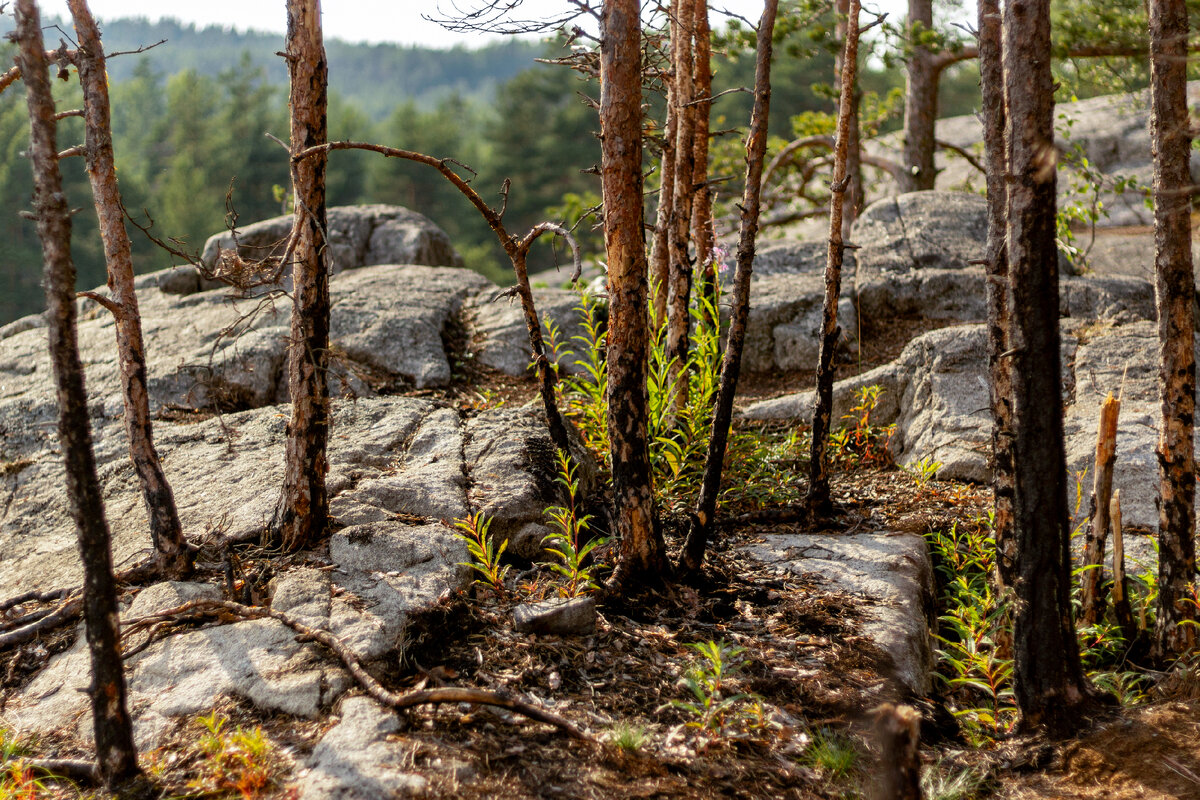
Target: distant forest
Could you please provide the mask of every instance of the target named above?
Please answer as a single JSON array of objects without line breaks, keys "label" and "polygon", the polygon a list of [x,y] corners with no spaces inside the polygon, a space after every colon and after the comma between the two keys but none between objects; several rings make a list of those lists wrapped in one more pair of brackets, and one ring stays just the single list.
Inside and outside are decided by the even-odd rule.
[{"label": "distant forest", "polygon": [[[599,178],[584,171],[599,163],[596,114],[585,98],[598,96],[597,86],[566,67],[535,63],[535,57],[562,55],[559,44],[511,40],[479,49],[436,49],[328,42],[331,90],[330,138],[366,140],[457,159],[477,171],[474,184],[485,198],[495,200],[505,177],[512,180],[506,219],[512,231],[523,230],[545,218],[575,222],[580,212],[598,202]],[[166,38],[167,42],[144,53],[111,60],[115,147],[126,208],[157,234],[198,252],[207,237],[226,226],[228,193],[240,226],[284,212],[288,179],[285,152],[263,133],[287,139],[286,72],[275,52],[283,47],[282,35],[242,33],[164,21],[114,20],[103,26],[108,51],[132,50]],[[332,154],[328,179],[329,204],[396,203],[424,213],[447,230],[471,267],[502,283],[507,279],[502,254],[491,232],[455,190],[430,168],[357,152]],[[23,153],[29,130],[20,83],[0,96],[0,324],[41,309],[40,252],[33,224],[17,215],[30,204],[31,178]],[[813,89],[832,78],[832,56],[795,30],[777,51],[771,128],[781,142],[832,108],[828,93]],[[65,178],[77,213],[74,247],[81,289],[104,283],[104,266],[82,159],[64,161]],[[753,62],[732,37],[715,64],[717,91],[752,84]],[[943,80],[943,113],[969,113],[976,103],[976,80],[969,66]],[[743,127],[749,116],[750,96],[733,92],[715,103],[713,130]],[[736,197],[740,160],[736,135],[717,141],[715,165],[731,178],[719,191],[727,198]],[[882,98],[903,85],[903,68],[869,64],[862,85]],[[170,267],[172,258],[132,229],[139,273]],[[82,142],[81,120],[67,119],[60,126],[60,148]],[[78,107],[78,86],[72,81],[59,84],[61,109]],[[599,240],[584,224],[578,229],[591,255],[598,254]],[[548,246],[531,261],[534,268],[550,267],[554,258]],[[883,130],[895,126],[898,110],[880,116]],[[13,45],[0,45],[2,64],[12,63]],[[650,96],[652,113],[663,105]]]}]

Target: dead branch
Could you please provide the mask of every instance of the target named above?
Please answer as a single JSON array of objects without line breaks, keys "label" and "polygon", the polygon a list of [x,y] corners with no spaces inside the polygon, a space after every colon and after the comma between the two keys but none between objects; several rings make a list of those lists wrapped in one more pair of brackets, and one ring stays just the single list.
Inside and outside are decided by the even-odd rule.
[{"label": "dead branch", "polygon": [[58,589],[42,592],[33,590],[0,602],[0,614],[19,605],[31,602],[45,603],[63,599],[69,595],[72,590],[64,589]]},{"label": "dead branch", "polygon": [[146,627],[150,623],[168,621],[179,616],[200,613],[208,615],[223,615],[246,620],[269,618],[276,620],[297,633],[302,641],[316,641],[332,651],[342,662],[361,687],[373,698],[385,706],[401,710],[421,705],[465,702],[504,708],[537,721],[553,725],[574,738],[592,742],[593,738],[561,716],[499,692],[473,688],[455,687],[415,690],[397,694],[387,689],[368,673],[357,656],[329,631],[309,627],[283,612],[222,600],[202,598],[129,622],[125,633]]},{"label": "dead branch", "polygon": [[23,644],[35,638],[40,634],[76,620],[82,611],[82,594],[77,594],[72,596],[51,613],[23,626],[0,635],[0,650]]},{"label": "dead branch", "polygon": [[986,174],[986,169],[982,163],[971,153],[966,149],[943,140],[935,140],[935,145],[939,148],[950,151],[966,160],[970,165],[982,174]]}]

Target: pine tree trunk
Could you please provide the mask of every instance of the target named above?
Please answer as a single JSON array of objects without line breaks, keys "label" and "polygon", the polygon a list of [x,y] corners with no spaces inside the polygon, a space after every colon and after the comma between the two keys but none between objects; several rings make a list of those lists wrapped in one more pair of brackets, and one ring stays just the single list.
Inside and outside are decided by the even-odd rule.
[{"label": "pine tree trunk", "polygon": [[153,441],[141,320],[135,288],[131,246],[124,220],[113,152],[107,73],[100,32],[85,0],[68,0],[79,43],[77,65],[84,98],[87,166],[104,249],[113,309],[124,400],[124,419],[131,459],[140,484],[161,574],[174,580],[188,576],[192,570],[192,556],[182,532],[173,493],[165,475]]},{"label": "pine tree trunk", "polygon": [[[696,262],[702,269],[700,293],[715,309],[717,302],[717,268],[714,262],[715,240],[712,212],[712,192],[708,184],[712,80],[711,57],[711,33],[707,0],[694,0],[696,4],[695,21],[694,72],[695,82],[694,89],[696,113],[694,135],[694,165],[693,180],[694,194],[692,218],[692,237],[695,244]],[[705,319],[705,324],[716,325],[716,320]]]},{"label": "pine tree trunk", "polygon": [[1044,728],[1051,736],[1067,736],[1081,724],[1080,709],[1091,701],[1082,673],[1070,606],[1069,518],[1067,500],[1058,316],[1059,298],[1055,236],[1056,194],[1049,0],[1009,0],[1005,8],[1003,42],[1009,175],[1007,234],[1013,370],[1013,452],[1015,472],[1014,517],[1017,557],[1014,588],[1017,600],[1014,627],[1015,693],[1025,729]]},{"label": "pine tree trunk", "polygon": [[605,212],[605,241],[608,266],[609,319],[607,347],[608,387],[608,427],[612,463],[614,515],[620,540],[619,561],[612,582],[618,589],[636,580],[660,580],[666,566],[665,547],[656,523],[647,436],[647,365],[649,353],[647,263],[643,225],[642,178],[642,138],[640,21],[638,0],[604,0],[601,24],[601,101],[602,183]]},{"label": "pine tree trunk", "polygon": [[650,270],[654,294],[653,301],[653,317],[656,325],[664,325],[667,317],[671,254],[670,249],[676,165],[675,151],[678,123],[674,100],[674,76],[666,76],[665,80],[667,87],[666,110],[660,166],[660,184],[653,242],[650,259]]},{"label": "pine tree trunk", "polygon": [[1158,614],[1155,632],[1155,652],[1162,657],[1180,654],[1196,645],[1196,626],[1179,624],[1196,618],[1196,608],[1186,600],[1190,583],[1195,580],[1195,490],[1194,423],[1196,387],[1194,345],[1194,290],[1190,222],[1192,182],[1189,167],[1191,140],[1187,99],[1188,17],[1184,0],[1150,0],[1151,92],[1154,175],[1156,296],[1160,346],[1160,386],[1162,413],[1157,451],[1160,477]]},{"label": "pine tree trunk", "polygon": [[[292,409],[286,449],[284,487],[275,515],[272,535],[287,553],[308,547],[325,532],[328,522],[328,501],[325,479],[328,468],[327,449],[331,414],[327,382],[330,312],[325,190],[326,152],[321,152],[293,163],[293,188],[300,235],[295,249],[293,271],[293,307],[288,364],[288,383]],[[319,0],[288,0],[287,58],[290,78],[291,144],[293,154],[327,141],[327,63],[323,44]]]},{"label": "pine tree trunk", "polygon": [[[861,135],[859,113],[861,91],[856,85],[850,97],[847,157],[847,173],[849,180],[846,190],[843,214],[843,239],[848,241],[852,224],[863,207],[865,194],[863,182],[861,156]],[[838,41],[845,41],[846,27],[846,19],[849,12],[849,0],[837,0],[837,12],[838,18],[835,34]],[[840,50],[835,59],[835,89],[841,97],[841,82],[844,53]]]},{"label": "pine tree trunk", "polygon": [[[913,44],[909,57],[905,100],[903,157],[904,175],[900,188],[902,192],[907,192],[933,189],[936,177],[934,158],[938,78],[933,56],[926,47]],[[932,0],[909,0],[907,25],[910,41],[924,32],[931,31],[933,22]]]},{"label": "pine tree trunk", "polygon": [[858,23],[861,6],[859,0],[850,0],[847,16],[838,122],[831,187],[829,239],[823,305],[823,320],[819,340],[816,395],[817,399],[812,418],[809,485],[806,501],[806,512],[812,521],[828,516],[832,509],[829,490],[827,444],[831,428],[832,396],[835,373],[834,357],[840,333],[837,323],[837,310],[841,289],[841,270],[844,256],[843,213],[849,179],[847,168],[853,95],[855,90],[859,34]]},{"label": "pine tree trunk", "polygon": [[672,225],[670,237],[670,262],[666,351],[667,359],[673,359],[669,369],[675,407],[680,410],[686,406],[688,398],[686,366],[689,348],[692,269],[689,232],[692,220],[695,155],[696,108],[692,103],[694,96],[694,69],[692,41],[695,25],[696,0],[674,0],[672,6],[675,11],[672,21],[672,51],[675,77],[673,96],[676,106],[677,127],[674,199],[672,203]]},{"label": "pine tree trunk", "polygon": [[59,411],[59,440],[65,462],[70,513],[75,522],[84,570],[84,617],[92,670],[91,695],[98,764],[102,779],[108,787],[138,773],[119,642],[117,592],[113,574],[109,535],[95,464],[82,365],[79,356],[76,332],[75,289],[76,274],[70,251],[71,219],[58,165],[55,112],[37,7],[32,0],[18,0],[16,7],[16,33],[20,49],[18,60],[25,83],[31,128],[29,157],[33,167],[35,215],[44,258],[50,356],[56,382]]},{"label": "pine tree trunk", "polygon": [[1011,322],[1008,306],[1008,268],[1005,242],[1007,219],[1006,158],[1004,136],[1006,123],[1001,38],[1001,17],[998,0],[978,0],[979,52],[982,106],[981,111],[985,154],[988,224],[985,254],[990,401],[993,421],[992,429],[994,516],[993,528],[997,553],[997,579],[1001,586],[1010,587],[1015,576],[1015,546],[1012,516],[1014,473],[1012,449],[1012,393],[1011,360],[1008,356]]},{"label": "pine tree trunk", "polygon": [[680,560],[681,571],[696,573],[702,566],[715,512],[727,446],[749,312],[750,285],[759,219],[763,164],[766,150],[771,90],[770,75],[772,44],[778,0],[767,0],[758,27],[756,55],[755,98],[746,146],[747,170],[742,205],[741,226],[732,298],[732,308],[727,341],[723,357],[717,401],[714,412],[701,489]]}]

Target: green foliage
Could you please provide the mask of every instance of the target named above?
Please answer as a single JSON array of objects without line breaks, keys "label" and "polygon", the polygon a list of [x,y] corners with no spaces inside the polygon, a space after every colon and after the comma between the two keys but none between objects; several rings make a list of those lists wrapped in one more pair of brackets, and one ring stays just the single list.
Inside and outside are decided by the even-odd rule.
[{"label": "green foliage", "polygon": [[616,723],[609,732],[607,737],[610,742],[622,750],[631,753],[636,753],[641,750],[649,740],[649,737],[644,729],[636,725],[627,723]]},{"label": "green foliage", "polygon": [[725,642],[712,640],[686,645],[697,652],[698,656],[680,679],[679,685],[690,693],[690,700],[671,700],[668,705],[686,711],[690,717],[686,724],[713,739],[720,739],[732,727],[746,721],[746,707],[749,701],[759,699],[748,693],[731,693],[729,684],[741,670],[744,664],[745,649]]},{"label": "green foliage", "polygon": [[550,363],[561,363],[564,359],[581,368],[581,372],[567,375],[560,383],[564,412],[574,420],[586,446],[604,462],[609,458],[606,400],[608,380],[605,351],[607,334],[605,311],[598,299],[585,290],[580,290],[580,304],[575,307],[580,314],[583,333],[573,336],[569,343],[562,342],[558,327],[552,322],[546,322],[546,344]]},{"label": "green foliage", "polygon": [[505,579],[510,567],[500,561],[508,543],[506,539],[497,547],[494,538],[488,532],[492,520],[479,512],[467,518],[454,520],[454,525],[460,531],[453,534],[465,544],[474,560],[470,562],[460,562],[459,566],[469,567],[480,576],[473,582],[492,589],[499,595],[505,595]]},{"label": "green foliage", "polygon": [[557,531],[542,539],[547,551],[561,559],[561,563],[552,564],[551,568],[566,580],[566,584],[558,588],[563,597],[575,597],[599,588],[592,574],[597,566],[588,564],[588,559],[594,550],[608,542],[608,538],[596,537],[584,542],[584,537],[589,529],[590,515],[581,515],[577,504],[579,487],[576,467],[563,451],[556,451],[558,474],[556,480],[564,489],[567,499],[567,505],[547,508],[546,512]]},{"label": "green foliage", "polygon": [[891,460],[888,444],[895,430],[895,424],[881,427],[873,425],[871,419],[883,390],[880,385],[869,385],[855,391],[855,405],[842,418],[846,425],[830,435],[830,454],[832,459],[848,467],[889,464]]},{"label": "green foliage", "polygon": [[199,734],[195,741],[193,755],[198,756],[195,777],[187,783],[189,788],[204,796],[230,797],[237,796],[246,800],[274,795],[285,777],[284,760],[276,747],[263,733],[259,726],[249,729],[238,726],[231,727],[227,718],[214,711],[208,715],[199,717],[194,722]]},{"label": "green foliage", "polygon": [[930,456],[926,456],[921,459],[904,467],[904,471],[913,477],[917,484],[918,488],[924,488],[931,480],[935,479],[938,471],[942,466],[941,462],[935,460]]},{"label": "green foliage", "polygon": [[834,781],[842,780],[851,776],[858,762],[859,754],[854,742],[844,735],[827,728],[820,728],[812,736],[812,741],[806,749],[803,758],[805,764],[819,771],[827,780]]}]

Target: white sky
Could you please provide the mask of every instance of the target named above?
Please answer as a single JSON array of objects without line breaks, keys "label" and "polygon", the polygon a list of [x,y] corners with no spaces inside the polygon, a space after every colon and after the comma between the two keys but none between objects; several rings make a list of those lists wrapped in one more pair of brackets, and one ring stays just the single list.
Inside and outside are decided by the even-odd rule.
[{"label": "white sky", "polygon": [[[465,10],[477,8],[487,0],[323,0],[324,36],[349,41],[383,42],[448,47],[458,44],[476,45],[486,41],[484,37],[451,32],[422,18],[422,14],[433,16],[454,15],[455,4]],[[221,25],[238,29],[283,32],[286,28],[285,0],[91,0],[90,5],[98,19],[141,16],[154,20],[164,17],[172,17],[202,26]],[[519,17],[536,19],[553,16],[571,6],[563,0],[524,0],[518,12]],[[711,0],[710,5],[714,10],[725,8],[754,21],[761,14],[762,0]],[[67,0],[40,0],[43,15],[67,16]],[[905,0],[876,0],[868,3],[886,9],[893,18],[903,14]]]}]

